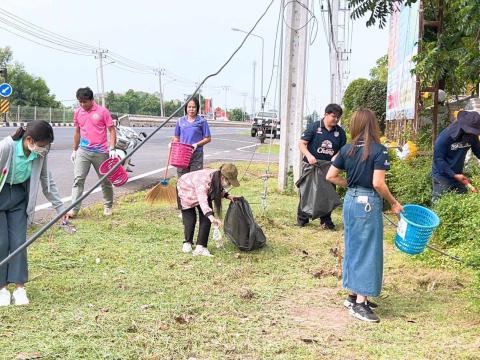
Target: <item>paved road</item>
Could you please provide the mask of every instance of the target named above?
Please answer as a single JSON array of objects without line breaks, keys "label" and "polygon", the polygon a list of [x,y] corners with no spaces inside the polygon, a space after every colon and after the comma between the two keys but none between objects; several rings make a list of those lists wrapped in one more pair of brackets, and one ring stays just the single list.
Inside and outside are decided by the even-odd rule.
[{"label": "paved road", "polygon": [[[166,128],[160,130],[153,138],[134,154],[132,161],[135,165],[134,171],[130,175],[129,183],[119,188],[115,188],[115,195],[147,188],[157,183],[162,175],[159,169],[164,168],[167,158],[167,144],[173,132],[173,128]],[[212,142],[205,147],[205,161],[209,162],[225,160],[250,160],[258,140],[248,135],[248,129],[240,128],[229,128],[213,127],[212,132]],[[55,140],[49,155],[49,165],[62,197],[65,201],[70,202],[71,189],[73,178],[73,166],[69,159],[71,152],[71,145],[74,128],[68,128],[54,127]],[[40,191],[37,202],[37,217],[41,219],[51,215],[52,211],[47,209],[47,201]],[[93,186],[98,179],[92,166],[86,182],[86,190]],[[101,191],[90,195],[84,203],[88,204],[101,200]],[[0,128],[0,139],[15,132],[15,128]],[[266,161],[268,156],[264,154],[254,154],[253,161]],[[135,128],[139,131],[144,131],[148,134],[152,132],[154,128]],[[170,169],[168,174],[172,176],[176,173],[174,169]],[[278,161],[274,154],[270,160]]]}]

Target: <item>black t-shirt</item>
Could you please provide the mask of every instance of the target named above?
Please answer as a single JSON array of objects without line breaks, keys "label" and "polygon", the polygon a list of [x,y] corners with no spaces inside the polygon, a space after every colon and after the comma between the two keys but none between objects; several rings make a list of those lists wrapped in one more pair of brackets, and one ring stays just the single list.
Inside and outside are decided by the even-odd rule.
[{"label": "black t-shirt", "polygon": [[[323,120],[312,123],[302,134],[301,139],[308,142],[307,149],[317,160],[322,160],[331,161],[331,159],[346,143],[346,135],[344,130],[337,124],[330,132],[325,128]],[[305,156],[303,161],[307,162]]]},{"label": "black t-shirt", "polygon": [[363,143],[359,143],[356,147],[354,154],[351,156],[348,155],[352,145],[350,144],[343,146],[338,155],[333,162],[333,166],[341,170],[345,170],[347,174],[348,187],[352,187],[359,186],[373,189],[373,176],[374,170],[389,170],[390,166],[389,162],[387,149],[383,146],[377,143],[372,143],[370,146],[370,153],[367,159],[363,161]]}]

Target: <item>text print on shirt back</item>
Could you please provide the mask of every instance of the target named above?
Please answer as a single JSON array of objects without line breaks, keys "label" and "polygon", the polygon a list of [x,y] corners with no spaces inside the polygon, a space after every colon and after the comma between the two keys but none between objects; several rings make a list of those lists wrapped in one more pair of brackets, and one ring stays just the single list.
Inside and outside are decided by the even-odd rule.
[{"label": "text print on shirt back", "polygon": [[471,144],[467,142],[456,142],[451,144],[451,151],[453,151],[464,148],[468,148],[471,147]]}]

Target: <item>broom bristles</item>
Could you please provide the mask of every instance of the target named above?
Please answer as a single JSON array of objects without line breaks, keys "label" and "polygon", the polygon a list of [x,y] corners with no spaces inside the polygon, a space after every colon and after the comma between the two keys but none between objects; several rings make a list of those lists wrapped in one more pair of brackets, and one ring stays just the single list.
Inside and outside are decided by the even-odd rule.
[{"label": "broom bristles", "polygon": [[166,185],[159,183],[148,191],[145,198],[146,202],[152,205],[156,203],[163,203],[169,205],[177,205],[177,197],[176,188],[172,185]]}]

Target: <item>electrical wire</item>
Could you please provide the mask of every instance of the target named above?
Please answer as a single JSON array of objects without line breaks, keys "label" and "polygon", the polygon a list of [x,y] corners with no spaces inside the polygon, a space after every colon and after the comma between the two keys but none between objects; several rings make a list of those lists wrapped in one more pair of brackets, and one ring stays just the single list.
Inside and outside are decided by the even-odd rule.
[{"label": "electrical wire", "polygon": [[1,29],[18,37],[22,38],[26,40],[44,47],[52,49],[58,51],[71,54],[83,56],[92,56],[80,53],[70,51],[57,48],[44,44],[41,43],[16,33],[8,29],[1,26],[0,25],[0,29]]},{"label": "electrical wire", "polygon": [[83,48],[87,50],[92,50],[96,48],[92,46],[75,40],[73,40],[68,38],[50,31],[37,25],[32,23],[17,16],[11,13],[4,9],[0,8],[0,12],[5,16],[22,24],[26,26],[30,29],[32,29],[56,39],[69,43],[78,47]]},{"label": "electrical wire", "polygon": [[[274,1],[275,0],[271,0],[269,4],[265,10],[255,23],[249,32],[245,36],[243,40],[230,56],[220,67],[217,71],[205,77],[181,106],[180,106],[160,125],[132,150],[125,158],[122,162],[126,162],[130,158],[146,143],[162,128],[192,99],[204,83],[209,79],[216,76],[225,68],[244,45],[248,38],[267,13]],[[60,213],[43,226],[36,232],[25,242],[0,262],[0,268],[11,261],[12,258],[16,256],[35,241],[77,204],[84,200],[88,196],[99,186],[105,181],[108,181],[107,178],[109,176],[121,166],[121,162],[119,162],[114,166],[93,185],[90,189],[85,192],[75,201]]]},{"label": "electrical wire", "polygon": [[329,34],[327,27],[324,13],[323,8],[322,0],[319,0],[320,5],[320,9],[322,21],[325,37],[329,50],[330,53],[331,51],[331,44]]},{"label": "electrical wire", "polygon": [[[290,29],[294,31],[298,31],[302,29],[308,25],[312,20],[317,21],[318,21],[313,12],[305,5],[299,1],[297,0],[291,0],[284,4],[284,10],[283,21],[286,26]],[[286,22],[285,17],[285,10],[288,5],[295,3],[296,3],[303,8],[307,10],[310,15],[310,17],[305,24],[304,24],[298,28],[294,28],[292,27]]]}]

